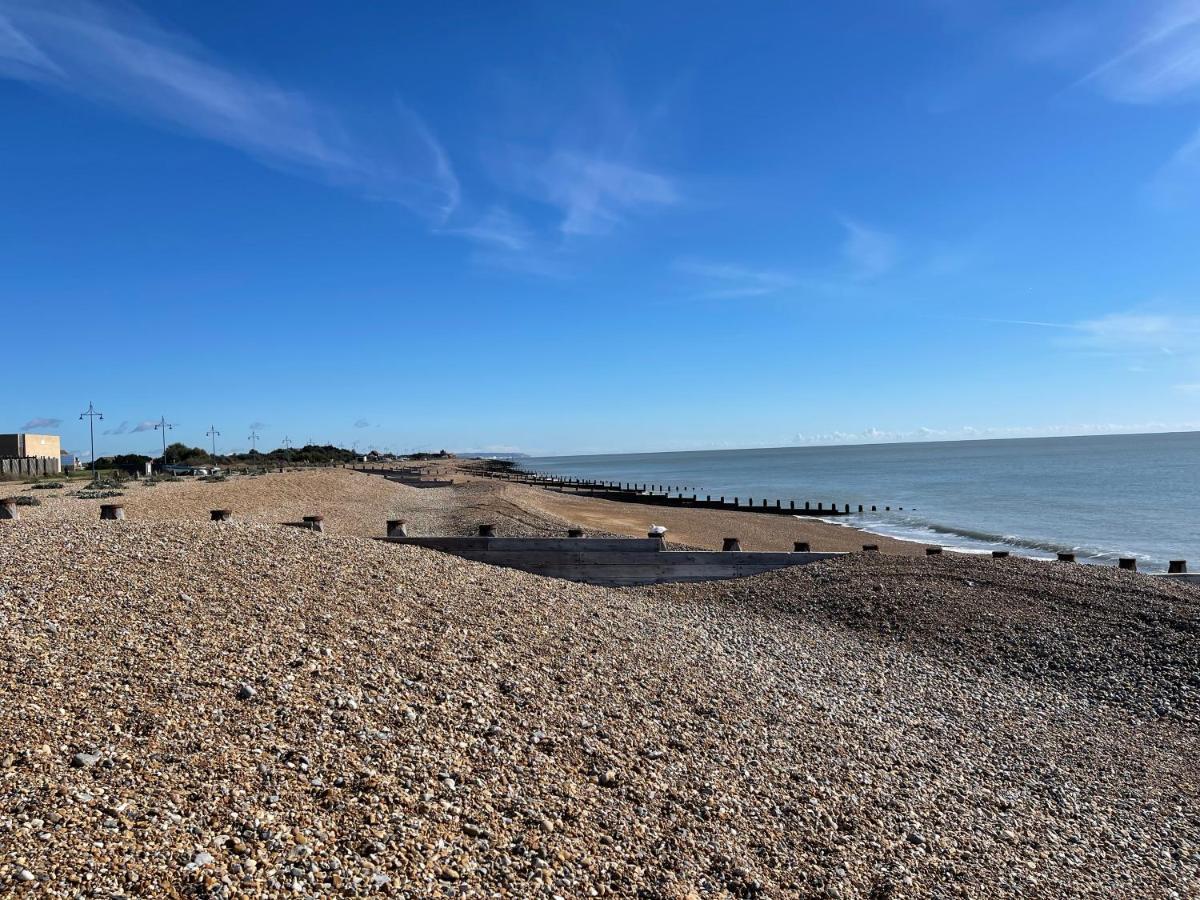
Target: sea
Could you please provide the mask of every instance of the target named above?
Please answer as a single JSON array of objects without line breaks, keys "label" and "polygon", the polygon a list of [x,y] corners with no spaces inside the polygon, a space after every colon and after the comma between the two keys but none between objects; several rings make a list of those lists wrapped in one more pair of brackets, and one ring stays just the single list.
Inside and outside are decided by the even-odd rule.
[{"label": "sea", "polygon": [[1200,565],[1200,432],[776,448],[548,457],[520,460],[521,467],[529,471],[602,480],[670,485],[691,494],[775,500],[859,506],[880,511],[827,519],[883,536],[940,545],[962,551],[986,553],[998,549],[1036,558],[1054,558],[1057,552],[1074,551],[1080,561],[1111,565],[1120,557],[1135,557],[1145,571],[1165,571],[1169,560],[1191,559],[1193,570]]}]

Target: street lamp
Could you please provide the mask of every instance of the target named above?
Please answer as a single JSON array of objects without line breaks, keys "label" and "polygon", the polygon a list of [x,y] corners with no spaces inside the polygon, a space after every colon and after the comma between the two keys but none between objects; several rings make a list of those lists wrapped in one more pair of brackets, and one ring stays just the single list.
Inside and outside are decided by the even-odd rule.
[{"label": "street lamp", "polygon": [[80,414],[81,421],[85,416],[89,418],[89,426],[91,453],[91,462],[93,474],[93,481],[96,481],[96,460],[94,448],[94,422],[96,418],[103,420],[103,415],[94,409],[93,403],[90,400],[88,410]]}]

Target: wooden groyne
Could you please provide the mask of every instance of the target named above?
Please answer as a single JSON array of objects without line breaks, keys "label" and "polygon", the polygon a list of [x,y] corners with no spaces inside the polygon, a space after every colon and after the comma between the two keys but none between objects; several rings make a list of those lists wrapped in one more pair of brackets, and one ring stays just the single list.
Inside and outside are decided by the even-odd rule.
[{"label": "wooden groyne", "polygon": [[[566,493],[615,501],[659,506],[722,510],[793,516],[834,517],[879,511],[878,505],[855,504],[819,501],[802,501],[705,494],[701,495],[685,485],[606,481],[571,478],[507,469],[480,468],[471,474]],[[891,512],[892,506],[885,506],[882,511]]]},{"label": "wooden groyne", "polygon": [[591,538],[497,537],[480,535],[472,537],[386,537],[379,540],[418,546],[489,564],[567,580],[606,586],[628,586],[678,582],[720,580],[754,575],[786,567],[806,564],[843,555],[839,553],[799,552],[687,551],[667,550],[661,537],[635,538]]}]

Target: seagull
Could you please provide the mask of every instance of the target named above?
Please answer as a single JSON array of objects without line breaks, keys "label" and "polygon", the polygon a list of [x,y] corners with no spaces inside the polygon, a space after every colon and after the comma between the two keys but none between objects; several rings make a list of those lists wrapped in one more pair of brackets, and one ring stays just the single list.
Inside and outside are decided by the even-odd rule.
[{"label": "seagull", "polygon": [[657,535],[662,535],[666,533],[668,529],[664,526],[653,524],[650,527],[650,533]]}]

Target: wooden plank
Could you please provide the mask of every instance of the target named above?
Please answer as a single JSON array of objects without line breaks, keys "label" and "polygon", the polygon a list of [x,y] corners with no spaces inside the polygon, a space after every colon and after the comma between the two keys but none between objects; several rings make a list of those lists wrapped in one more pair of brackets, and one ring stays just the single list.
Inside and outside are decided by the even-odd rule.
[{"label": "wooden plank", "polygon": [[598,551],[661,552],[661,542],[655,539],[643,538],[581,538],[499,537],[411,536],[403,538],[380,538],[390,542],[417,545],[450,552],[461,550],[489,550],[512,552]]}]

